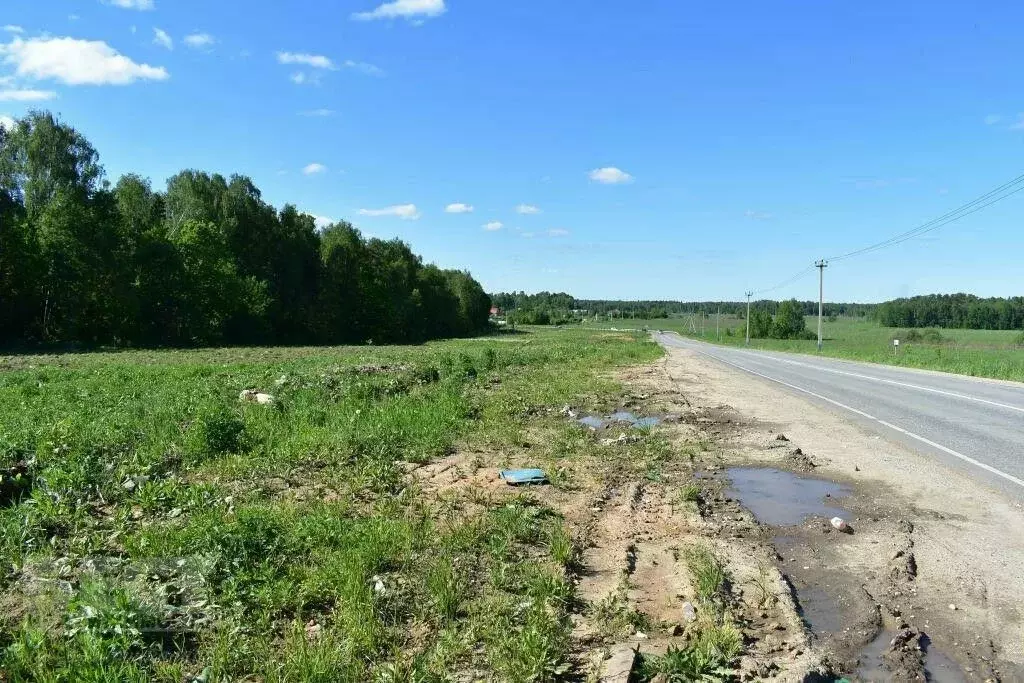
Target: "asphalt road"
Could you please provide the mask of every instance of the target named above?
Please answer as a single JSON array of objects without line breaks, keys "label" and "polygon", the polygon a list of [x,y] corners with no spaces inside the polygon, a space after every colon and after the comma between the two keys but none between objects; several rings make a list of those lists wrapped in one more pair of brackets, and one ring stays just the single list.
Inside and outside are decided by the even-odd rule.
[{"label": "asphalt road", "polygon": [[1016,497],[1024,497],[1024,384],[985,380],[955,375],[803,355],[722,347],[686,339],[674,334],[659,334],[654,337],[664,346],[689,349],[751,374],[763,380],[777,383],[787,390],[849,416],[865,426],[1009,492]]}]

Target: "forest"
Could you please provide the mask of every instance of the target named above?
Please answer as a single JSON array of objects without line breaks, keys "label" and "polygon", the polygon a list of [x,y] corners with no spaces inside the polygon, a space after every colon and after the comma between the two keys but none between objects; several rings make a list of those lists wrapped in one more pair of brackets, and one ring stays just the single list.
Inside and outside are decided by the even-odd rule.
[{"label": "forest", "polygon": [[400,240],[365,239],[353,225],[341,220],[318,231],[314,218],[287,204],[280,211],[263,200],[260,191],[249,178],[184,170],[168,180],[164,191],[155,190],[147,179],[130,173],[110,184],[97,152],[83,135],[48,112],[33,112],[0,132],[0,345],[161,346],[382,343],[402,343],[476,334],[488,329],[489,297],[469,273],[426,264]]},{"label": "forest", "polygon": [[931,295],[897,299],[879,305],[875,316],[881,325],[889,327],[933,327],[963,329],[1014,330],[1024,329],[1024,297],[996,298],[980,298],[973,295],[959,293],[947,295]]}]

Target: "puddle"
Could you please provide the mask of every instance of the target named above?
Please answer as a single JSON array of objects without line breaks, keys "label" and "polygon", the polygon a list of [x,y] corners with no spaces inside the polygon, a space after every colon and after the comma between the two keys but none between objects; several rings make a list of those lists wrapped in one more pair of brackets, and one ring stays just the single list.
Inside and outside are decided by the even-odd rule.
[{"label": "puddle", "polygon": [[630,412],[624,411],[619,411],[609,416],[609,421],[614,422],[626,422],[636,427],[652,427],[660,423],[660,418],[654,417],[646,417],[640,418]]},{"label": "puddle", "polygon": [[936,683],[964,683],[968,680],[961,667],[950,657],[933,645],[926,635],[923,639],[925,643],[924,667],[927,680]]},{"label": "puddle", "polygon": [[656,426],[661,422],[661,418],[657,417],[638,417],[633,413],[625,411],[618,411],[605,418],[594,416],[586,416],[576,420],[581,424],[592,429],[601,429],[610,424],[615,423],[627,423],[633,427],[640,428],[648,428]]},{"label": "puddle", "polygon": [[842,485],[823,480],[800,476],[784,471],[768,468],[729,468],[728,473],[732,483],[726,494],[737,499],[763,523],[774,526],[792,526],[800,524],[807,518],[815,516],[828,518],[847,515],[843,509],[825,502],[827,495],[834,499],[850,495],[850,490]]},{"label": "puddle", "polygon": [[809,586],[802,588],[797,588],[797,609],[800,616],[808,625],[814,633],[820,634],[827,633],[838,633],[843,628],[843,620],[837,600],[824,589],[817,586]]},{"label": "puddle", "polygon": [[859,658],[858,666],[853,675],[855,680],[868,682],[889,681],[892,677],[892,673],[884,664],[883,656],[888,649],[894,634],[888,631],[882,630],[874,640],[865,647]]},{"label": "puddle", "polygon": [[[895,634],[884,629],[874,640],[865,647],[860,656],[858,667],[853,675],[853,680],[868,682],[884,682],[892,680],[893,673],[884,663],[883,655],[887,652]],[[924,665],[926,681],[936,683],[965,683],[967,679],[959,665],[936,647],[924,636],[921,641],[924,652]]]}]

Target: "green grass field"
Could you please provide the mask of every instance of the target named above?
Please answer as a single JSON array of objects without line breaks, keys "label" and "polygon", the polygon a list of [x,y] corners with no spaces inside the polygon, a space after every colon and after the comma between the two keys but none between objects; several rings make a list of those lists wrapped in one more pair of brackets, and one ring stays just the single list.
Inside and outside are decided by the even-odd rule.
[{"label": "green grass field", "polygon": [[[567,671],[574,585],[566,568],[578,554],[560,516],[527,494],[502,500],[428,497],[404,475],[409,462],[430,462],[457,450],[527,455],[559,484],[559,463],[590,445],[589,436],[556,412],[567,401],[612,402],[617,385],[604,377],[610,368],[654,360],[662,351],[642,336],[579,330],[530,331],[513,335],[403,347],[232,349],[4,357],[0,363],[0,625],[0,681],[442,681],[466,670],[488,680],[552,680]],[[243,388],[274,394],[271,406],[239,401]]]},{"label": "green grass field", "polygon": [[[1021,331],[1009,331],[940,329],[941,340],[907,341],[907,329],[882,327],[870,320],[855,318],[839,318],[833,322],[823,322],[824,355],[855,360],[942,371],[981,377],[1024,381],[1024,349],[1019,346]],[[739,317],[722,315],[720,334],[716,335],[716,321],[714,316],[706,318],[702,336],[700,317],[694,318],[692,328],[687,318],[644,320],[623,319],[610,322],[588,323],[588,326],[599,327],[664,329],[707,341],[742,347],[745,340],[745,321]],[[785,340],[751,339],[751,348],[811,354],[816,354],[816,340]],[[817,317],[807,316],[807,327],[816,333]],[[894,354],[892,338],[902,339],[898,354]]]}]

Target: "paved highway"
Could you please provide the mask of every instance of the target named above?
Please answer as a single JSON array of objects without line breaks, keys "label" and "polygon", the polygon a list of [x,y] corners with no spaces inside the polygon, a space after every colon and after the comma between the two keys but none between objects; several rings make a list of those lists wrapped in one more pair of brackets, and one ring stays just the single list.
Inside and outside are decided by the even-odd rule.
[{"label": "paved highway", "polygon": [[787,390],[848,414],[855,420],[881,433],[1000,487],[1017,497],[1024,497],[1024,384],[985,380],[955,375],[810,356],[716,346],[682,338],[676,334],[659,334],[654,337],[664,346],[689,349],[768,381],[776,382]]}]

